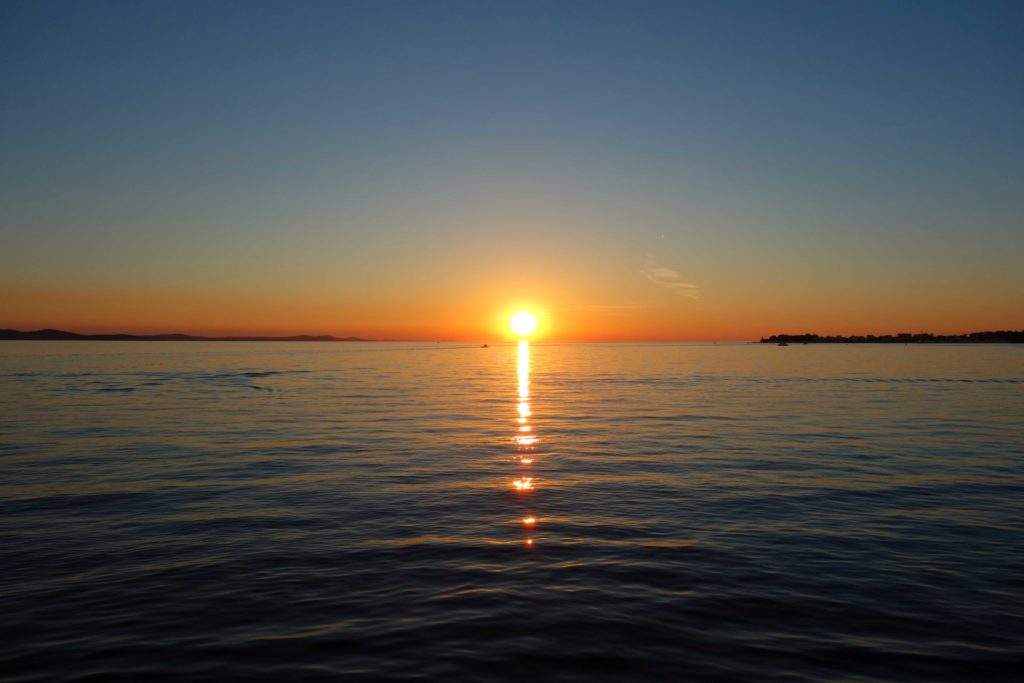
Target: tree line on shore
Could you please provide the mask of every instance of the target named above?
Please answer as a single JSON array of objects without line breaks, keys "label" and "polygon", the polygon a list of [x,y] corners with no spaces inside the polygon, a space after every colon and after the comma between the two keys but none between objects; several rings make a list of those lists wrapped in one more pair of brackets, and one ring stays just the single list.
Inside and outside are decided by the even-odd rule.
[{"label": "tree line on shore", "polygon": [[938,335],[930,333],[900,333],[892,335],[884,335],[824,336],[808,333],[800,335],[788,334],[779,334],[760,339],[760,343],[954,343],[1024,343],[1024,330],[1019,331],[993,331],[975,332],[959,335]]}]

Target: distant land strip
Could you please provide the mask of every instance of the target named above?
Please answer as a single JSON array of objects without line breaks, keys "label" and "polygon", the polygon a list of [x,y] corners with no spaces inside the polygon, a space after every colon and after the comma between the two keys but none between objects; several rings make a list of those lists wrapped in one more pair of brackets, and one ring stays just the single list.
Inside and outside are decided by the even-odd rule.
[{"label": "distant land strip", "polygon": [[815,334],[780,334],[760,339],[760,343],[773,343],[780,344],[799,343],[803,344],[816,343],[915,343],[919,344],[938,343],[1024,343],[1024,330],[1020,331],[995,331],[975,332],[959,335],[937,335],[929,333],[902,333],[891,335],[822,336]]},{"label": "distant land strip", "polygon": [[0,340],[35,340],[58,341],[263,341],[286,342],[356,342],[373,340],[354,337],[339,338],[328,335],[301,335],[280,337],[268,336],[244,336],[210,337],[190,335],[180,333],[147,335],[119,334],[82,334],[54,329],[45,329],[33,331],[20,331],[12,329],[0,329]]}]

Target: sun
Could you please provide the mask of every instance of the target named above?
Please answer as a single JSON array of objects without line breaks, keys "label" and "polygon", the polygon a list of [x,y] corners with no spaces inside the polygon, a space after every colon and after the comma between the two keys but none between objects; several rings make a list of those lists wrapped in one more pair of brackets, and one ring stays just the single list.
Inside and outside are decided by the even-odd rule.
[{"label": "sun", "polygon": [[536,317],[531,313],[524,311],[520,311],[510,318],[510,324],[513,332],[519,336],[526,337],[535,331],[537,323]]}]

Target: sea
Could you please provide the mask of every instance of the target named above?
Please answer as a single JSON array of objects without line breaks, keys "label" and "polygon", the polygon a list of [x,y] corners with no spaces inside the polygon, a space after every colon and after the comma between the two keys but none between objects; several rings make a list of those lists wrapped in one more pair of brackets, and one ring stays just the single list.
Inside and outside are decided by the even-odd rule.
[{"label": "sea", "polygon": [[164,342],[8,342],[0,349],[0,681],[1021,681],[1024,670],[1024,345],[548,344]]}]

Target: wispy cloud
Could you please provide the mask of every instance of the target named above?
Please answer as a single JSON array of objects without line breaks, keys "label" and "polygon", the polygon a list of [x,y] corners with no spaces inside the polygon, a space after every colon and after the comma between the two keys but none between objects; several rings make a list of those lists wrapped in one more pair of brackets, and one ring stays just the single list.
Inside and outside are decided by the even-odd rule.
[{"label": "wispy cloud", "polygon": [[648,260],[647,266],[639,272],[647,279],[656,284],[682,296],[696,300],[700,299],[700,291],[697,285],[685,281],[677,271],[654,262],[652,258]]}]

